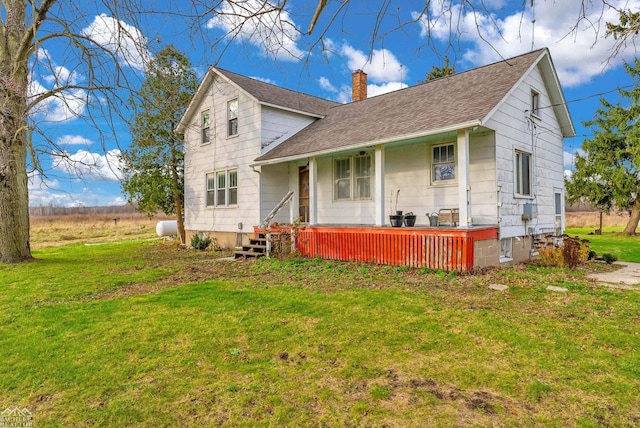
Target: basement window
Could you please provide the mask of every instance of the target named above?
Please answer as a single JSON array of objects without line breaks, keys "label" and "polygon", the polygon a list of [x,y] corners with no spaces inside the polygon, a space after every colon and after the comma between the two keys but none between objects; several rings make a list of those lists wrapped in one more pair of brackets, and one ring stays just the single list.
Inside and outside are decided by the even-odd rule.
[{"label": "basement window", "polygon": [[513,238],[501,238],[500,241],[500,263],[509,262],[513,260]]}]

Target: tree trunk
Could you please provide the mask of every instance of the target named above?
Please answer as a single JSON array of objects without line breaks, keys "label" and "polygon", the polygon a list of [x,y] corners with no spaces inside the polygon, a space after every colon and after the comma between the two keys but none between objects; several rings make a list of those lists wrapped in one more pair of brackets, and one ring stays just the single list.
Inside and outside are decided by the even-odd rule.
[{"label": "tree trunk", "polygon": [[185,244],[186,242],[184,223],[183,217],[184,217],[182,200],[182,196],[179,191],[174,193],[175,201],[175,206],[177,218],[178,233],[181,244]]},{"label": "tree trunk", "polygon": [[638,224],[640,220],[640,200],[638,197],[634,202],[631,208],[631,214],[627,224],[624,229],[623,233],[629,235],[634,235],[636,231]]},{"label": "tree trunk", "polygon": [[17,134],[3,126],[0,130],[0,263],[15,263],[31,259],[29,232],[29,206],[26,163],[26,144],[23,130]]},{"label": "tree trunk", "polygon": [[30,37],[26,37],[28,32],[32,35],[30,26],[24,25],[26,14],[25,10],[27,2],[18,0],[3,2],[4,9],[3,14],[4,24],[0,29],[0,111],[0,263],[15,263],[31,259],[29,235],[29,211],[27,161],[27,121],[28,49]]},{"label": "tree trunk", "polygon": [[176,144],[175,141],[172,145],[171,154],[171,160],[172,164],[171,166],[172,180],[175,208],[177,219],[178,234],[181,244],[185,245],[186,241],[184,223],[183,216],[184,218],[183,207],[183,195],[180,191],[181,186],[180,183],[180,178],[177,170],[178,166],[178,162],[176,154]]}]

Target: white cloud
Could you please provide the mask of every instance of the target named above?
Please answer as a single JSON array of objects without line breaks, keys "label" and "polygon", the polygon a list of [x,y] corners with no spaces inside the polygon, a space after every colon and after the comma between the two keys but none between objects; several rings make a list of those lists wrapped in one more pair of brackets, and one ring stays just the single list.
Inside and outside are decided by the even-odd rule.
[{"label": "white cloud", "polygon": [[[59,92],[44,99],[32,108],[31,115],[41,115],[44,120],[56,122],[67,121],[76,118],[84,113],[87,101],[87,92],[81,89],[67,89]],[[61,88],[65,86],[75,84],[69,80],[78,78],[72,72],[65,75],[67,80],[58,79],[54,76],[47,76],[43,79],[53,85],[48,88],[41,83],[32,78],[27,89],[27,93],[30,100],[54,90]]]},{"label": "white cloud", "polygon": [[96,181],[117,181],[122,178],[121,165],[119,157],[121,152],[117,149],[107,151],[104,155],[98,153],[94,153],[84,150],[79,150],[73,154],[63,152],[55,155],[53,165],[54,169],[76,176],[82,179],[86,179]]},{"label": "white cloud", "polygon": [[380,95],[395,91],[409,86],[401,82],[389,82],[378,85],[374,84],[367,84],[367,93],[368,97],[372,97],[378,95]]},{"label": "white cloud", "polygon": [[566,168],[573,169],[574,167],[575,159],[575,155],[578,154],[584,157],[585,153],[582,149],[578,149],[572,152],[565,151],[563,152],[564,158],[564,167]]},{"label": "white cloud", "polygon": [[565,179],[570,180],[571,180],[573,172],[572,170],[564,170],[564,175]]},{"label": "white cloud", "polygon": [[94,142],[82,136],[76,135],[63,135],[57,139],[56,143],[58,146],[62,146],[81,145],[88,146],[93,144]]},{"label": "white cloud", "polygon": [[348,44],[344,44],[340,50],[340,54],[347,57],[347,65],[351,72],[360,69],[367,73],[369,79],[375,82],[380,83],[394,81],[401,82],[408,72],[408,69],[401,64],[392,52],[387,49],[374,49],[370,56],[361,51],[354,48]]},{"label": "white cloud", "polygon": [[337,92],[338,90],[329,80],[329,79],[323,76],[318,79],[318,82],[321,88],[330,92]]},{"label": "white cloud", "polygon": [[44,178],[41,174],[35,172],[30,174],[28,183],[29,189],[29,205],[33,207],[41,206],[69,207],[123,205],[127,203],[126,199],[120,195],[110,195],[104,194],[89,187],[85,187],[79,192],[68,191],[62,189],[57,179]]},{"label": "white cloud", "polygon": [[[617,12],[611,8],[603,8],[602,2],[570,2],[544,1],[536,3],[534,33],[532,27],[532,15],[529,7],[523,14],[521,9],[506,17],[501,17],[474,12],[457,4],[453,5],[450,13],[434,6],[430,9],[431,21],[425,15],[421,20],[422,37],[429,35],[439,40],[448,42],[453,37],[459,37],[462,41],[471,43],[472,47],[464,53],[465,59],[475,65],[483,65],[530,51],[532,46],[532,33],[535,41],[534,48],[549,47],[562,84],[566,86],[575,86],[585,83],[608,68],[621,64],[623,60],[633,59],[635,55],[634,49],[628,49],[608,62],[611,57],[615,41],[612,37],[605,38],[604,22],[618,22]],[[614,0],[610,2],[615,6],[636,9],[640,8],[640,0]],[[584,5],[585,19],[579,20],[582,5]]]},{"label": "white cloud", "polygon": [[271,55],[280,60],[295,61],[301,59],[305,53],[297,45],[300,34],[288,12],[284,10],[279,11],[276,6],[267,1],[261,0],[245,0],[241,2],[224,1],[221,7],[215,10],[215,15],[205,24],[208,29],[218,28],[226,32],[228,36],[245,41],[263,50],[265,55]]},{"label": "white cloud", "polygon": [[249,76],[250,78],[267,83],[274,85],[277,83],[274,80],[267,78],[256,76]]},{"label": "white cloud", "polygon": [[[345,43],[340,49],[338,53],[346,58],[347,62],[347,66],[351,72],[360,69],[367,73],[367,96],[370,97],[383,94],[407,87],[403,80],[409,70],[401,64],[393,53],[387,49],[373,50],[370,57],[362,51],[358,50]],[[339,89],[335,88],[326,78],[320,77],[319,83],[323,89],[338,93],[336,100],[342,103],[346,103],[351,101],[351,95],[352,88],[348,85],[341,85]]]},{"label": "white cloud", "polygon": [[139,71],[143,71],[152,58],[147,46],[147,40],[139,29],[122,21],[120,21],[103,13],[95,17],[92,23],[81,31],[82,35],[89,38],[99,45],[113,53],[118,59],[121,65],[126,65]]}]

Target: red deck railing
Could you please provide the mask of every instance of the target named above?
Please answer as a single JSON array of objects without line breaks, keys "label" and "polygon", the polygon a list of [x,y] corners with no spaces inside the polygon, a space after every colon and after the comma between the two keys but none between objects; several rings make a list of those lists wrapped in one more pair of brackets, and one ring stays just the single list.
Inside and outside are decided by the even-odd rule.
[{"label": "red deck railing", "polygon": [[369,262],[381,264],[460,271],[465,273],[474,267],[474,244],[475,240],[497,239],[497,227],[447,228],[403,228],[360,226],[306,226],[297,239],[297,247],[303,256],[334,260]]}]

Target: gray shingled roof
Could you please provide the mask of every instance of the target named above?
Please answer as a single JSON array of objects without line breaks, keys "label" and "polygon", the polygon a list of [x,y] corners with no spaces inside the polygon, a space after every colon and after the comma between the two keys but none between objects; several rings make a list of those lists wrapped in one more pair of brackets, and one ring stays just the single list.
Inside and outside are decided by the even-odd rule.
[{"label": "gray shingled roof", "polygon": [[324,118],[316,121],[257,159],[260,162],[334,150],[366,143],[405,137],[417,133],[441,129],[484,119],[505,96],[546,49],[542,49],[506,60],[400,90],[353,103],[336,106],[330,109]]},{"label": "gray shingled roof", "polygon": [[268,83],[234,73],[224,69],[216,68],[218,72],[233,82],[241,88],[253,96],[260,102],[270,104],[319,116],[324,116],[330,108],[341,104],[332,101],[309,95],[273,85]]}]

